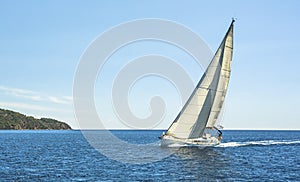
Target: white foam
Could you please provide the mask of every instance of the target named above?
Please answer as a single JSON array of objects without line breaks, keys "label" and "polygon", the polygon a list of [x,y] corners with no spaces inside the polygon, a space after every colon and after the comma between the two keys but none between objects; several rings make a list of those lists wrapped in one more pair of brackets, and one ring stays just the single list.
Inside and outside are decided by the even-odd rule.
[{"label": "white foam", "polygon": [[261,141],[256,141],[240,142],[232,142],[222,143],[216,146],[217,147],[237,147],[253,145],[261,145],[265,146],[274,145],[285,145],[296,144],[300,144],[300,142],[299,140],[295,141],[288,141],[284,140],[280,141],[272,140],[265,140]]}]

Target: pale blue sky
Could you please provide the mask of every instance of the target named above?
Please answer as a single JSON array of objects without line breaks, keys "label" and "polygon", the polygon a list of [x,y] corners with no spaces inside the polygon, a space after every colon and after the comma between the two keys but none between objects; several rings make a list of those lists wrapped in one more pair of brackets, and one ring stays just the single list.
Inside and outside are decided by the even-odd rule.
[{"label": "pale blue sky", "polygon": [[[160,18],[178,22],[193,30],[215,51],[224,35],[233,16],[236,18],[234,34],[234,54],[232,72],[223,121],[224,128],[285,129],[300,129],[300,116],[297,114],[299,110],[300,94],[299,54],[300,46],[299,1],[192,1],[137,1],[0,1],[0,74],[1,78],[0,87],[0,107],[14,110],[38,117],[51,117],[67,121],[71,126],[76,127],[72,102],[72,91],[73,79],[80,57],[89,44],[93,40],[100,34],[111,27],[130,20],[148,18]],[[167,128],[172,121],[165,121],[161,128]],[[195,82],[201,75],[197,78],[191,73]]]}]

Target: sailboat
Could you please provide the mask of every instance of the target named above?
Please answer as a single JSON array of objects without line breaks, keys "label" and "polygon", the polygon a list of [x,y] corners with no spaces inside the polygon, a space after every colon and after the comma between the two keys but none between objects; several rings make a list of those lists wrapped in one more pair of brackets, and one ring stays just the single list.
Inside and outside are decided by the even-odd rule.
[{"label": "sailboat", "polygon": [[233,48],[233,29],[234,19],[233,19],[227,32],[215,54],[200,80],[197,84],[191,95],[184,106],[168,129],[160,138],[161,140],[161,146],[166,147],[179,146],[196,146],[200,148],[211,147],[220,144],[222,137],[222,132],[220,126],[218,126],[220,113],[221,112],[227,90],[230,77]]}]

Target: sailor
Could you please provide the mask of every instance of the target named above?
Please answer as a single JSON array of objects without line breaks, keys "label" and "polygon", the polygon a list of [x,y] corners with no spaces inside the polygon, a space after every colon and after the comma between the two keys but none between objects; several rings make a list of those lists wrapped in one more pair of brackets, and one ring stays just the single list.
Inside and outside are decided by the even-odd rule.
[{"label": "sailor", "polygon": [[222,133],[219,133],[218,140],[221,141],[222,139]]},{"label": "sailor", "polygon": [[157,138],[161,139],[165,136],[165,132],[164,131],[160,137]]}]

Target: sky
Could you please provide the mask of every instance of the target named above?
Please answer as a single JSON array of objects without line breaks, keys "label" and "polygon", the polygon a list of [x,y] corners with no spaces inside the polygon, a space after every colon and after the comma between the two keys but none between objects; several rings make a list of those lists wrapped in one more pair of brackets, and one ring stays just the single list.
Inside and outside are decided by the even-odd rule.
[{"label": "sky", "polygon": [[[186,26],[202,38],[213,52],[217,49],[233,17],[236,19],[234,30],[234,53],[232,67],[232,73],[222,118],[222,123],[225,129],[300,129],[300,117],[297,113],[299,109],[300,95],[300,76],[299,72],[300,28],[299,20],[300,16],[300,2],[295,0],[279,1],[263,1],[259,0],[247,1],[169,1],[130,1],[0,1],[0,77],[0,108],[9,109],[37,117],[49,117],[64,121],[74,128],[79,128],[75,115],[73,103],[73,87],[74,77],[81,57],[92,41],[104,32],[113,27],[122,23],[137,19],[152,18],[169,20]],[[95,104],[99,113],[103,118],[109,128],[126,128],[114,114],[114,109],[110,106],[112,101],[105,86],[112,86],[109,81],[118,70],[133,58],[135,53],[139,56],[145,54],[155,53],[178,58],[178,62],[189,73],[195,85],[201,76],[197,68],[188,56],[171,46],[160,43],[148,42],[142,44],[138,43],[119,52],[107,62],[95,85]],[[152,77],[144,79],[142,84],[137,84],[131,88],[129,95],[131,109],[141,117],[149,116],[149,104],[146,100],[155,95],[159,95],[166,100],[167,112],[163,120],[156,128],[165,129],[170,125],[182,106],[179,97],[173,98],[177,93],[172,85],[164,80]]]}]

